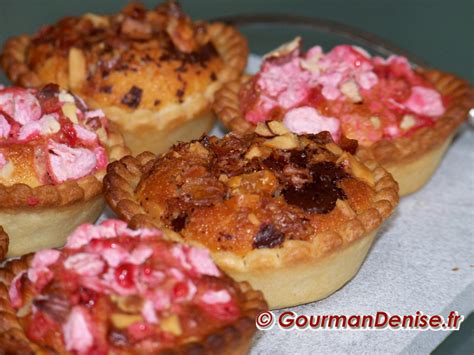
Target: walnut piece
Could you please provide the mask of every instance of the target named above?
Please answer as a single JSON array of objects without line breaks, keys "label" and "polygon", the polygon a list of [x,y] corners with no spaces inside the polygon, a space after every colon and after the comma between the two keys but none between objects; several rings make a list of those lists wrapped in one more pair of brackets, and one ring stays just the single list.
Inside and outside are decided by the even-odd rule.
[{"label": "walnut piece", "polygon": [[334,143],[329,143],[325,145],[326,149],[335,155],[340,156],[342,153],[343,155],[343,150],[338,146]]},{"label": "walnut piece", "polygon": [[77,112],[77,108],[75,104],[67,102],[63,104],[62,109],[63,114],[71,120],[72,122],[77,124],[78,123]]},{"label": "walnut piece", "polygon": [[291,133],[290,132],[283,123],[282,123],[278,121],[272,121],[268,122],[268,124],[269,129],[276,135],[283,135],[289,133]]},{"label": "walnut piece", "polygon": [[266,123],[258,123],[256,127],[254,132],[259,135],[265,137],[271,137],[275,135],[270,131],[270,130]]},{"label": "walnut piece", "polygon": [[262,156],[262,152],[260,148],[256,146],[254,146],[250,148],[245,155],[245,159],[250,160],[254,158],[257,158]]},{"label": "walnut piece", "polygon": [[301,45],[301,37],[298,36],[291,41],[283,44],[274,50],[266,54],[263,58],[263,60],[265,60],[271,58],[278,58],[286,56],[291,54],[295,51],[299,49]]},{"label": "walnut piece", "polygon": [[299,147],[299,142],[298,138],[295,134],[291,133],[286,133],[286,134],[269,139],[263,143],[264,145],[268,147],[273,148],[284,150],[288,150],[295,149]]},{"label": "walnut piece", "polygon": [[111,320],[114,326],[118,329],[124,329],[136,322],[144,321],[141,315],[139,314],[131,314],[117,313],[113,313],[110,317]]},{"label": "walnut piece", "polygon": [[160,326],[162,330],[173,334],[176,336],[178,336],[182,334],[182,330],[179,319],[177,315],[174,314],[170,316],[161,320]]},{"label": "walnut piece", "polygon": [[347,81],[341,85],[340,89],[343,94],[351,101],[355,103],[363,102],[362,101],[362,97],[359,92],[358,87],[354,80],[349,80]]}]

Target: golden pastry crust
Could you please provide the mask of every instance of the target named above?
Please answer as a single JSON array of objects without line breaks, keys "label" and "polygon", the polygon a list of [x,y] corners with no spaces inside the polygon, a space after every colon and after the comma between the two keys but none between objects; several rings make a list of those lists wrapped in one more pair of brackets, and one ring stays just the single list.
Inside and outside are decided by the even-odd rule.
[{"label": "golden pastry crust", "polygon": [[[359,175],[373,180],[373,198],[358,196],[359,201],[351,206],[344,201],[338,201],[337,206],[330,214],[317,215],[324,228],[305,240],[295,240],[285,239],[282,244],[275,248],[269,247],[257,248],[243,253],[213,249],[206,243],[200,243],[189,236],[185,238],[181,235],[171,230],[153,213],[145,209],[144,195],[140,195],[140,186],[150,175],[156,162],[156,156],[146,152],[134,158],[129,156],[109,165],[107,174],[104,180],[106,198],[111,208],[134,227],[159,226],[170,239],[208,247],[216,263],[234,278],[241,280],[248,280],[254,288],[262,290],[271,308],[284,307],[314,301],[327,296],[347,282],[357,271],[374,238],[375,232],[383,221],[389,217],[398,202],[398,186],[389,174],[372,160],[364,161],[367,170],[361,168],[365,173]],[[309,283],[307,291],[300,292],[305,286],[298,284],[302,277],[311,275],[317,278],[315,284]],[[347,257],[354,259],[354,263],[346,268],[342,265]],[[328,277],[338,268],[343,268],[339,274],[329,281]],[[347,157],[340,149],[336,149],[336,155]],[[324,284],[316,284],[320,279]],[[152,201],[152,195],[146,196]],[[160,186],[165,190],[167,186]],[[329,222],[322,219],[328,218]]]},{"label": "golden pastry crust", "polygon": [[[119,125],[128,144],[136,154],[146,149],[152,150],[163,149],[157,142],[173,134],[180,140],[195,138],[212,127],[212,121],[198,123],[200,117],[209,115],[215,91],[224,83],[239,77],[246,66],[248,51],[246,39],[232,27],[221,23],[192,23],[173,2],[169,2],[152,11],[148,11],[138,4],[130,5],[119,14],[111,16],[100,16],[88,14],[75,18],[66,18],[53,27],[49,27],[35,37],[21,36],[10,39],[5,45],[1,60],[2,65],[11,81],[29,87],[35,87],[46,81],[54,81],[83,97],[90,106],[103,109],[106,114]],[[123,26],[129,32],[136,27],[138,31],[147,31],[142,39],[135,33],[124,33]],[[140,139],[151,131],[161,135],[156,139]],[[173,31],[169,28],[178,21],[177,29]],[[166,147],[175,142],[160,143]],[[123,29],[117,32],[117,26]],[[180,131],[180,127],[189,125]]]},{"label": "golden pastry crust", "polygon": [[[267,309],[267,305],[260,292],[253,290],[246,281],[237,283],[243,298],[241,316],[233,323],[223,327],[201,339],[169,349],[164,349],[158,354],[178,354],[191,353],[214,354],[231,354],[240,355],[248,353],[255,330],[255,318],[262,311]],[[25,354],[30,353],[34,354],[48,353],[52,349],[42,347],[32,342],[27,338],[20,319],[11,304],[8,291],[15,276],[29,268],[34,254],[29,254],[15,260],[8,261],[0,270],[0,350],[8,353],[20,351]],[[26,298],[30,297],[27,291]]]},{"label": "golden pastry crust", "polygon": [[0,226],[0,260],[2,260],[6,257],[8,250],[9,243],[9,239],[8,235],[4,230],[2,226]]}]

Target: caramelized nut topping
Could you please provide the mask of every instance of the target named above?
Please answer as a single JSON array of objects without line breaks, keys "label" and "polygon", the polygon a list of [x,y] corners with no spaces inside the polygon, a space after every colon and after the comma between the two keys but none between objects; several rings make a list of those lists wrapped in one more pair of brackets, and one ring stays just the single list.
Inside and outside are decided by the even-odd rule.
[{"label": "caramelized nut topping", "polygon": [[[151,169],[138,185],[137,194],[144,208],[170,228],[180,232],[185,239],[198,242],[213,250],[231,251],[240,254],[256,248],[272,248],[281,245],[285,239],[308,240],[317,232],[328,228],[324,223],[332,223],[330,215],[335,208],[338,200],[344,200],[357,211],[364,208],[373,195],[368,190],[372,189],[371,181],[362,173],[365,166],[334,143],[328,132],[312,135],[298,136],[287,132],[282,124],[259,125],[261,134],[244,136],[230,134],[221,139],[214,137],[203,137],[198,141],[176,145],[166,154],[157,159]],[[347,162],[346,155],[356,162],[352,165]],[[353,147],[353,141],[345,139],[346,145]]]}]

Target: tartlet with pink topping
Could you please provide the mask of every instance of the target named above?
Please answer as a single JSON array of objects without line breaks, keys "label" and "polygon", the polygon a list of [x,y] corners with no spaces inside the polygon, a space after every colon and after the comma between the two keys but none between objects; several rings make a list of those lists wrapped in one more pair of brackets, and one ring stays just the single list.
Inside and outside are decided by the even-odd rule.
[{"label": "tartlet with pink topping", "polygon": [[228,83],[217,93],[214,109],[224,124],[233,131],[246,132],[254,130],[257,124],[272,120],[280,120],[294,133],[316,133],[328,130],[336,141],[342,136],[359,140],[359,156],[373,158],[386,167],[399,183],[401,196],[413,192],[422,187],[434,172],[460,124],[467,118],[468,111],[474,104],[473,89],[467,82],[449,74],[422,68],[413,69],[406,58],[394,55],[386,59],[371,56],[364,50],[358,47],[346,45],[337,46],[325,54],[318,45],[305,52],[300,50],[300,39],[298,38],[264,57],[260,70],[256,75]]},{"label": "tartlet with pink topping", "polygon": [[255,329],[255,315],[268,308],[260,292],[253,291],[247,283],[237,283],[224,274],[213,262],[205,250],[165,241],[158,230],[150,229],[130,230],[123,221],[108,220],[97,226],[83,224],[73,232],[63,250],[47,249],[8,263],[0,272],[0,305],[0,350],[26,353],[33,352],[38,353],[111,354],[153,353],[157,354],[208,353],[244,354],[248,351]]},{"label": "tartlet with pink topping", "polygon": [[50,84],[38,90],[13,87],[0,89],[0,224],[9,236],[8,256],[17,256],[46,247],[55,247],[63,245],[68,234],[80,223],[96,221],[103,208],[102,181],[108,163],[121,157],[128,152],[123,143],[122,137],[100,110],[89,110],[79,98],[59,90],[57,85]]}]

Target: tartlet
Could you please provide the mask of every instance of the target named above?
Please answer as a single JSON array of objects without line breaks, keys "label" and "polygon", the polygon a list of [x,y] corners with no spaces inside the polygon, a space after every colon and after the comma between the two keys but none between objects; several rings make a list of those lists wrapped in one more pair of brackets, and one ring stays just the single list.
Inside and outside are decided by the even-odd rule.
[{"label": "tartlet", "polygon": [[248,51],[246,39],[232,27],[221,23],[194,22],[182,12],[180,7],[175,1],[169,1],[148,12],[141,4],[131,3],[119,14],[108,16],[88,14],[78,17],[68,17],[51,26],[44,27],[34,36],[23,35],[7,40],[0,62],[10,80],[25,87],[36,87],[47,82],[55,82],[81,96],[92,107],[102,109],[110,119],[116,122],[124,135],[126,143],[135,154],[148,150],[158,153],[166,149],[175,142],[193,139],[210,130],[215,120],[211,107],[215,91],[225,82],[239,77],[244,69],[247,59]]},{"label": "tartlet", "polygon": [[46,249],[7,263],[0,271],[0,352],[7,353],[137,354],[142,353],[167,354],[197,353],[204,354],[247,354],[255,329],[255,316],[268,308],[260,292],[253,291],[247,283],[237,283],[218,269],[204,249],[195,248],[164,240],[158,230],[150,229],[131,230],[123,221],[108,220],[97,226],[83,224],[70,236],[64,250]]},{"label": "tartlet", "polygon": [[373,161],[361,162],[349,153],[357,147],[357,142],[343,138],[344,151],[332,142],[329,132],[298,136],[288,131],[280,122],[273,121],[267,124],[259,124],[255,134],[243,136],[231,133],[222,139],[204,136],[199,140],[178,144],[165,154],[158,157],[150,153],[144,153],[136,157],[126,157],[109,165],[104,182],[106,199],[113,210],[135,227],[159,226],[170,239],[208,248],[216,263],[234,279],[248,281],[254,288],[262,291],[271,308],[286,307],[319,300],[335,292],[356,274],[366,255],[382,222],[390,216],[398,201],[397,184],[387,172]]},{"label": "tartlet", "polygon": [[281,120],[292,131],[298,133],[316,133],[323,130],[329,130],[336,141],[342,135],[358,140],[360,148],[358,154],[365,158],[373,158],[391,173],[400,186],[400,195],[410,194],[422,187],[435,171],[458,128],[465,119],[470,108],[474,106],[474,91],[467,82],[452,75],[435,70],[422,68],[412,69],[406,58],[394,55],[386,59],[371,56],[361,48],[347,45],[336,46],[325,55],[319,45],[301,53],[299,37],[266,56],[260,70],[256,75],[227,83],[216,95],[214,110],[226,127],[235,132],[248,132],[254,130],[256,123],[268,120]]},{"label": "tartlet", "polygon": [[[13,87],[0,89],[0,224],[9,236],[8,256],[16,256],[48,247],[55,247],[63,245],[68,234],[79,224],[96,221],[105,204],[102,193],[102,180],[108,163],[130,153],[123,143],[123,138],[114,125],[109,123],[101,110],[89,110],[79,98],[60,90],[56,84],[50,84],[39,90]],[[7,245],[0,241],[1,247]]]}]

